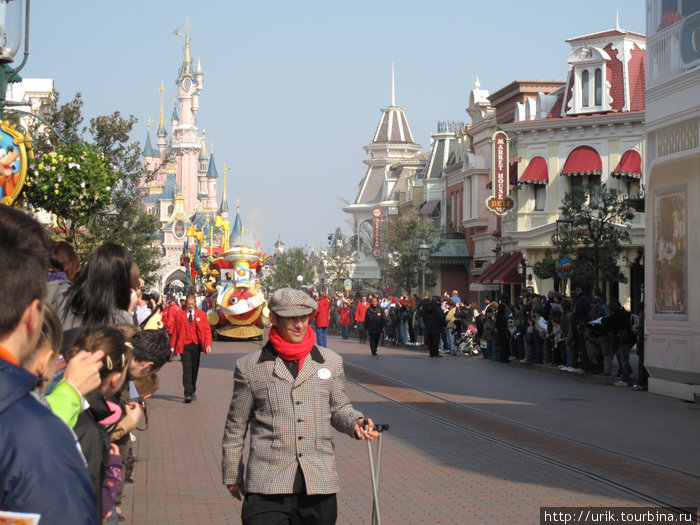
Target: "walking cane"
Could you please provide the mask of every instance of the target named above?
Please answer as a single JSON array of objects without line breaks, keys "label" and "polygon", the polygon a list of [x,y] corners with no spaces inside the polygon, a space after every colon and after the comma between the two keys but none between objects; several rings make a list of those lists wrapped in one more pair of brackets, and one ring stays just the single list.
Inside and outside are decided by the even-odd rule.
[{"label": "walking cane", "polygon": [[[378,497],[380,471],[381,465],[381,457],[383,432],[389,429],[389,424],[375,424],[374,428],[379,434],[376,457],[376,470],[375,467],[375,462],[372,450],[371,440],[367,440],[370,468],[373,497],[372,520],[372,525],[381,525]],[[365,419],[364,425],[367,426],[367,420]]]}]

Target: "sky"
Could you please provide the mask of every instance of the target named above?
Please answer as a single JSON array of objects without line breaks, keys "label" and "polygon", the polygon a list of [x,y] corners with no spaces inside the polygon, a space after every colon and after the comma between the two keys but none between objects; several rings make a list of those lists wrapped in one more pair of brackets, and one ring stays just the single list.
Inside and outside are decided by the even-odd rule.
[{"label": "sky", "polygon": [[614,28],[618,16],[620,28],[645,34],[645,0],[502,0],[497,3],[467,0],[356,0],[352,2],[297,0],[201,0],[124,0],[120,2],[35,0],[31,2],[30,55],[21,75],[26,78],[53,78],[63,103],[82,92],[86,119],[116,111],[139,118],[132,139],[145,142],[147,118],[155,119],[150,138],[154,141],[160,110],[160,84],[164,81],[166,125],[168,132],[178,70],[182,62],[184,39],[171,34],[174,28],[183,33],[189,16],[193,61],[200,57],[205,79],[196,124],[214,144],[214,157],[219,174],[228,165],[227,190],[231,211],[239,200],[244,228],[258,237],[265,252],[271,253],[278,237],[289,247],[323,248],[338,225],[347,236],[353,229],[341,207],[354,201],[366,170],[364,145],[371,141],[381,116],[380,108],[391,105],[391,68],[395,66],[396,104],[404,108],[415,141],[428,149],[439,120],[470,122],[465,110],[476,77],[491,94],[515,80],[565,80],[570,49],[567,39]]}]

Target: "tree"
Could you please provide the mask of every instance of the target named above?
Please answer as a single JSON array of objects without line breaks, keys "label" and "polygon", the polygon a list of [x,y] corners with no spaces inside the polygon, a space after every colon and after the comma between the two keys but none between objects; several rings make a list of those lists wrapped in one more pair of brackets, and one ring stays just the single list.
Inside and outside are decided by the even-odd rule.
[{"label": "tree", "polygon": [[572,260],[570,278],[575,282],[588,282],[598,287],[601,282],[627,282],[626,278],[620,269],[617,261],[623,253],[625,244],[629,244],[631,239],[629,229],[634,213],[623,194],[604,185],[595,185],[582,188],[574,188],[564,196],[559,210],[573,222],[570,230],[562,228],[554,243],[559,257],[566,255]]},{"label": "tree", "polygon": [[[276,266],[270,273],[262,279],[261,284],[269,294],[280,288],[287,287],[295,288],[311,286],[315,279],[315,274],[314,269],[311,263],[310,255],[304,248],[298,247],[294,247],[278,255]],[[303,279],[300,285],[297,278],[300,274]]]},{"label": "tree", "polygon": [[[28,188],[26,196],[29,203],[55,214],[62,232],[58,234],[70,242],[83,260],[101,243],[112,242],[123,245],[129,249],[146,283],[153,278],[161,263],[161,249],[158,245],[158,225],[155,217],[145,213],[141,207],[143,194],[138,184],[154,176],[143,167],[139,142],[130,142],[129,135],[137,121],[132,115],[125,119],[118,111],[108,116],[99,116],[90,120],[89,128],[83,127],[82,100],[80,93],[71,101],[59,106],[59,94],[55,93],[51,114],[46,118],[52,126],[36,141],[35,148],[40,158],[35,160],[49,159],[63,157],[65,169],[61,179],[71,174],[70,183],[58,188],[64,181],[54,181],[52,186],[42,181]],[[92,164],[76,166],[76,152],[94,152],[97,158]],[[69,198],[76,191],[78,196],[85,194],[93,199],[79,202],[77,197]],[[65,190],[67,198],[61,199],[61,193],[55,194],[56,189]],[[92,138],[93,144],[85,140],[86,132]],[[113,178],[108,182],[106,167]]]},{"label": "tree", "polygon": [[[402,291],[409,291],[420,285],[422,277],[422,268],[418,258],[418,247],[423,243],[429,244],[432,252],[437,251],[442,244],[438,230],[431,222],[425,223],[416,211],[410,213],[392,221],[388,224],[386,257],[380,265],[382,273],[395,290]],[[426,287],[431,281],[431,276],[426,273]]]},{"label": "tree", "polygon": [[333,242],[324,253],[322,257],[322,270],[325,280],[326,287],[331,291],[343,291],[343,281],[349,277],[349,265],[351,264],[350,251],[350,247],[342,243]]}]

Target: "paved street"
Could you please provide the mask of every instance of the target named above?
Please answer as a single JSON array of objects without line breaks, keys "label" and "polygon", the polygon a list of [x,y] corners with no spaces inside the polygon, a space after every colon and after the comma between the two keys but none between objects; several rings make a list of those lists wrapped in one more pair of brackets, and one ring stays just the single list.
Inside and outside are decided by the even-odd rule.
[{"label": "paved street", "polygon": [[[329,345],[344,356],[348,378],[347,391],[357,407],[376,421],[392,425],[383,442],[380,507],[383,524],[539,523],[540,506],[621,506],[650,505],[649,500],[687,507],[700,505],[700,409],[697,405],[604,384],[577,380],[566,374],[543,373],[526,367],[463,357],[427,358],[427,352],[408,349],[380,348],[380,357],[372,358],[364,345],[329,336]],[[138,434],[138,457],[132,483],[124,491],[124,511],[129,524],[239,524],[240,504],[230,497],[220,481],[221,439],[232,388],[232,373],[236,358],[255,349],[259,343],[216,342],[213,355],[203,356],[196,403],[183,405],[179,361],[167,365],[160,374],[161,388],[149,404],[150,430]],[[369,522],[372,498],[366,444],[338,434],[335,442],[341,479],[338,523]]]}]

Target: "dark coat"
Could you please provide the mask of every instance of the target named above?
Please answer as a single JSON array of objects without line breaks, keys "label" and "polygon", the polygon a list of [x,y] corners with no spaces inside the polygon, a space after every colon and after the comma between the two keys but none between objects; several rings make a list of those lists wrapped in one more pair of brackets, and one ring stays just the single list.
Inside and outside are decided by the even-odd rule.
[{"label": "dark coat", "polygon": [[105,428],[97,422],[112,414],[103,396],[97,392],[92,392],[86,397],[91,406],[80,414],[74,428],[87,463],[88,472],[96,494],[96,501],[99,514],[103,516],[101,503],[102,485],[109,458],[110,438]]},{"label": "dark coat", "polygon": [[96,506],[96,497],[74,436],[68,426],[30,394],[36,385],[37,377],[26,370],[0,358],[0,465],[0,509],[20,512],[41,514],[41,525],[79,524],[95,524],[99,522]]},{"label": "dark coat", "polygon": [[422,317],[425,328],[425,332],[428,334],[439,334],[447,324],[445,314],[438,303],[431,301],[424,305],[422,312]]},{"label": "dark coat", "polygon": [[383,308],[378,305],[375,307],[370,305],[365,314],[365,328],[368,333],[376,334],[381,333],[386,323],[386,317]]}]

